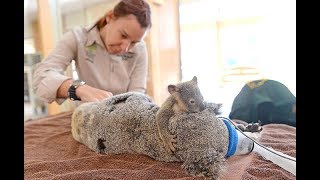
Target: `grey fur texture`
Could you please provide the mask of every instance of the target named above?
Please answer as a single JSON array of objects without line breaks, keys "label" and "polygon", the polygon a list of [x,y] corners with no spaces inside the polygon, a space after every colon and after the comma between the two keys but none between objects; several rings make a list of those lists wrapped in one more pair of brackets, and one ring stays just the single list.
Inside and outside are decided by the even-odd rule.
[{"label": "grey fur texture", "polygon": [[167,153],[159,136],[155,120],[155,115],[159,108],[147,95],[140,93],[130,92],[114,96],[101,102],[96,102],[84,103],[77,107],[72,116],[72,134],[74,139],[87,146],[94,151],[98,153],[112,153],[116,154],[123,153],[133,153],[144,154],[159,161],[172,162],[183,162],[182,167],[189,175],[205,176],[212,179],[218,179],[224,167],[225,155],[228,149],[229,138],[227,129],[223,121],[217,118],[215,113],[219,112],[220,104],[209,103],[205,103],[206,109],[198,113],[180,113],[170,118],[169,131],[177,135],[177,141],[176,152],[172,154]]}]

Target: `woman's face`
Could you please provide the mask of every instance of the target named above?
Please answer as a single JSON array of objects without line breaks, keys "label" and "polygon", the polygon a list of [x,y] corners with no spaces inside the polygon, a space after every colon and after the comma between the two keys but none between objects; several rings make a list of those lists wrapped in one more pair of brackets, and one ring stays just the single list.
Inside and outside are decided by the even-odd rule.
[{"label": "woman's face", "polygon": [[134,15],[130,15],[122,17],[116,18],[113,15],[112,11],[111,10],[108,14],[107,19],[107,25],[100,29],[100,34],[107,50],[110,54],[122,54],[127,52],[138,42],[142,41],[145,36],[146,36],[147,30],[146,28],[141,28],[141,27],[136,18]]}]

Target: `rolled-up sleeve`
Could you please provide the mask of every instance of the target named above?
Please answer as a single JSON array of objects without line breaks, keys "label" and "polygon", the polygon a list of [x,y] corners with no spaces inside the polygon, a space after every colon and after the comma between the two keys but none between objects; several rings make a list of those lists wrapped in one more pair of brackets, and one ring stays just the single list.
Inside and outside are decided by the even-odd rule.
[{"label": "rolled-up sleeve", "polygon": [[36,95],[41,100],[48,103],[55,101],[59,104],[61,104],[67,99],[63,98],[57,98],[57,91],[61,84],[66,80],[72,78],[65,75],[65,70],[70,64],[72,60],[76,58],[77,46],[76,40],[74,35],[71,31],[67,32],[57,44],[55,48],[48,54],[48,56],[39,63],[35,65],[33,76],[33,85],[34,91]]},{"label": "rolled-up sleeve", "polygon": [[130,82],[128,91],[137,91],[143,93],[147,92],[146,91],[147,81],[148,63],[148,55],[146,46],[144,42],[141,43],[143,43],[139,48],[139,55],[137,58],[136,62],[135,67],[130,78]]}]

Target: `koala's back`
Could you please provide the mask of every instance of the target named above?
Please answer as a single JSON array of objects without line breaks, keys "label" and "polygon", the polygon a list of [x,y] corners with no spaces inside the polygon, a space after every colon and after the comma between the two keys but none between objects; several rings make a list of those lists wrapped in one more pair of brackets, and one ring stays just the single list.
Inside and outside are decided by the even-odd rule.
[{"label": "koala's back", "polygon": [[225,156],[228,150],[229,141],[229,137],[228,130],[225,125],[224,122],[219,119],[208,109],[207,109],[199,113],[183,114],[176,115],[172,117],[172,122],[170,127],[170,131],[177,134],[177,148],[176,155],[183,163],[182,168],[188,172],[188,174],[201,174],[217,179],[222,173],[225,168]]},{"label": "koala's back", "polygon": [[208,149],[212,148],[224,155],[227,153],[229,141],[229,135],[228,130],[225,125],[224,122],[217,118],[213,113],[207,109],[199,113],[182,114],[176,115],[172,117],[170,126],[169,128],[171,133],[177,133],[177,146],[180,147],[177,152],[177,155],[182,156],[183,152],[181,155],[178,154],[187,150],[190,151],[194,150],[195,151],[202,149]]}]

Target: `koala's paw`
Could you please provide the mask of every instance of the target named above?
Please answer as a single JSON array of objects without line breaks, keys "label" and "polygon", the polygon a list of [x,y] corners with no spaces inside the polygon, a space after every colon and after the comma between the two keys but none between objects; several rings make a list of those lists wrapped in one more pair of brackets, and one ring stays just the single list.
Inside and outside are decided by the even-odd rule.
[{"label": "koala's paw", "polygon": [[165,149],[169,154],[173,154],[176,150],[176,143],[177,143],[176,139],[176,135],[166,135],[168,136],[164,138],[163,142]]},{"label": "koala's paw", "polygon": [[236,125],[238,128],[239,129],[243,132],[247,131],[246,130],[246,126],[242,124],[238,124]]},{"label": "koala's paw", "polygon": [[258,123],[250,123],[246,126],[245,131],[250,132],[261,132],[263,129],[261,125],[260,126],[260,122]]}]

